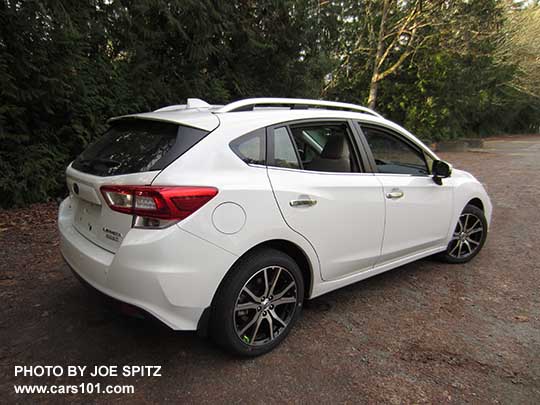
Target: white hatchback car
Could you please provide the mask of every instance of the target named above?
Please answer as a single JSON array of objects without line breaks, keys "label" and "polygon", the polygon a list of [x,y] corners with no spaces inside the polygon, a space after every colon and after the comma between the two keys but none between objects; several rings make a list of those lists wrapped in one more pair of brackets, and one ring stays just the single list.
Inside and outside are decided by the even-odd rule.
[{"label": "white hatchback car", "polygon": [[406,130],[366,108],[350,104],[315,100],[263,98],[242,100],[223,106],[212,106],[198,99],[189,99],[187,104],[112,119],[109,131],[86,149],[66,170],[69,195],[59,207],[61,251],[68,264],[83,281],[109,296],[144,310],[176,330],[207,330],[219,344],[238,354],[255,356],[271,350],[284,339],[299,316],[304,299],[309,299],[434,253],[451,263],[464,263],[476,255],[485,242],[493,206],[481,184],[469,173],[453,169]]}]

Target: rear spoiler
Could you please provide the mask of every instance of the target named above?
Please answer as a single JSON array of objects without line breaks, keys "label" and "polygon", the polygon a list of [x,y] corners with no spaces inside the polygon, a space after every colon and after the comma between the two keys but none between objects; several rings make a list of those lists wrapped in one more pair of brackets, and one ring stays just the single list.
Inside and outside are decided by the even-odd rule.
[{"label": "rear spoiler", "polygon": [[121,120],[134,119],[141,119],[177,123],[177,124],[203,130],[210,132],[214,130],[219,126],[220,122],[216,115],[208,111],[193,109],[173,109],[175,110],[156,111],[144,113],[125,115],[111,118],[107,122],[110,124]]}]

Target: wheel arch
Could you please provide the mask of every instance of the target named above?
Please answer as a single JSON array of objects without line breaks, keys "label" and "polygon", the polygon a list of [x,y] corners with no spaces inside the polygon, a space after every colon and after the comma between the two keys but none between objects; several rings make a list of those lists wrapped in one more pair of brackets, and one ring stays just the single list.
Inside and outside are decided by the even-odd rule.
[{"label": "wheel arch", "polygon": [[493,206],[490,199],[483,184],[469,173],[459,169],[455,169],[449,181],[454,189],[454,210],[449,225],[447,237],[445,242],[446,246],[450,241],[455,227],[464,208],[468,205],[472,205],[480,209],[484,213],[489,230]]},{"label": "wheel arch", "polygon": [[466,205],[472,205],[478,208],[484,212],[485,210],[485,208],[483,203],[481,199],[477,197],[475,197],[468,201]]},{"label": "wheel arch", "polygon": [[297,244],[288,240],[282,239],[271,239],[259,243],[253,246],[237,258],[225,274],[214,293],[212,300],[212,305],[204,310],[198,323],[197,330],[198,334],[204,337],[208,336],[208,331],[212,308],[216,297],[219,291],[232,272],[236,264],[247,255],[258,249],[271,248],[282,252],[290,256],[299,265],[304,281],[304,299],[307,299],[311,296],[314,282],[313,266],[306,252]]},{"label": "wheel arch", "polygon": [[282,239],[271,239],[258,243],[250,248],[237,258],[237,259],[231,266],[221,281],[216,292],[219,290],[237,263],[247,255],[257,250],[268,248],[280,251],[288,255],[297,263],[301,270],[304,282],[304,295],[306,299],[310,297],[314,281],[313,272],[313,266],[306,252],[297,244],[288,240]]}]

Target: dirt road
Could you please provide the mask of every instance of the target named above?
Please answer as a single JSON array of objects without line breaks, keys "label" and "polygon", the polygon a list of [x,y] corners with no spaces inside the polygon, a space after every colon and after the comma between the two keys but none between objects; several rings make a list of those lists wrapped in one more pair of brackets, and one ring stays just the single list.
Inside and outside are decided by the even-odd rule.
[{"label": "dirt road", "polygon": [[[459,168],[469,170],[486,184],[494,205],[494,218],[486,246],[476,259],[465,265],[447,265],[426,259],[326,295],[307,304],[302,318],[284,344],[272,353],[257,359],[243,360],[232,358],[194,334],[173,332],[150,322],[123,317],[107,310],[75,280],[61,260],[55,223],[56,207],[49,203],[22,210],[0,211],[0,394],[3,402],[103,401],[241,402],[260,403],[288,402],[485,403],[540,403],[540,137],[513,137],[488,140],[484,151],[440,154]],[[157,365],[162,367],[161,377],[114,377],[95,379],[72,377],[44,378],[14,377],[14,365]],[[134,385],[135,393],[131,395],[26,395],[14,393],[13,384],[77,384],[90,381],[104,384]]]}]

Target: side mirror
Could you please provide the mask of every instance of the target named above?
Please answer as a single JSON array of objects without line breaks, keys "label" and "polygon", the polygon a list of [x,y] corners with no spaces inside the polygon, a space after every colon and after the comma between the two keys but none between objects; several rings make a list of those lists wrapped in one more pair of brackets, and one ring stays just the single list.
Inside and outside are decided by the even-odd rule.
[{"label": "side mirror", "polygon": [[442,185],[442,179],[445,178],[450,177],[452,172],[452,166],[448,163],[444,161],[440,160],[434,160],[432,167],[432,173],[434,182],[439,185]]}]

